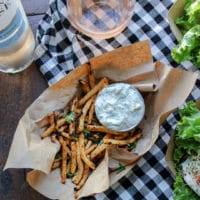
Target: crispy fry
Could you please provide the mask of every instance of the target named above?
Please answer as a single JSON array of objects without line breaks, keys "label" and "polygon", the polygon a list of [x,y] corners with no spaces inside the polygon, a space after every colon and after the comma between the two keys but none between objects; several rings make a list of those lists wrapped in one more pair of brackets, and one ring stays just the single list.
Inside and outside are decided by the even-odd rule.
[{"label": "crispy fry", "polygon": [[92,102],[93,100],[93,98],[92,98],[88,100],[84,106],[82,110],[82,114],[79,120],[78,132],[80,133],[81,132],[84,130],[84,124],[85,118]]},{"label": "crispy fry", "polygon": [[67,123],[67,120],[64,118],[62,118],[58,120],[56,124],[56,128],[57,130],[62,126]]},{"label": "crispy fry", "polygon": [[91,90],[80,100],[78,104],[79,106],[79,107],[83,105],[83,103],[84,105],[86,101],[96,94],[102,89],[108,85],[108,79],[106,78],[102,78],[100,82],[91,89],[93,90]]},{"label": "crispy fry", "polygon": [[71,161],[70,159],[67,163],[67,167],[66,172],[67,174],[70,173]]},{"label": "crispy fry", "polygon": [[67,171],[66,173],[67,165],[67,153],[66,144],[67,144],[65,140],[64,140],[62,136],[59,136],[59,141],[61,145],[62,155],[61,171],[61,183],[63,183],[63,185],[66,181],[66,177]]},{"label": "crispy fry", "polygon": [[62,160],[62,158],[60,157],[55,159],[54,158],[54,162],[58,162]]},{"label": "crispy fry", "polygon": [[91,160],[93,160],[100,154],[104,151],[106,150],[107,146],[106,144],[98,144],[95,150],[91,152],[93,153],[89,154],[91,155],[90,159],[91,157]]},{"label": "crispy fry", "polygon": [[129,136],[130,133],[128,132],[124,132],[119,135],[114,137],[114,139],[118,140],[122,140]]},{"label": "crispy fry", "polygon": [[77,165],[77,159],[76,152],[77,154],[76,149],[76,142],[71,142],[71,162],[70,171],[71,173],[75,173]]},{"label": "crispy fry", "polygon": [[51,137],[51,141],[52,143],[56,143],[56,134],[52,134]]},{"label": "crispy fry", "polygon": [[74,198],[77,199],[79,198],[79,194],[78,191],[74,193]]},{"label": "crispy fry", "polygon": [[85,153],[86,155],[91,153],[97,146],[97,144],[92,144],[89,148],[85,150]]},{"label": "crispy fry", "polygon": [[87,149],[92,145],[92,141],[90,140],[88,140],[86,146],[85,144],[85,149]]},{"label": "crispy fry", "polygon": [[71,156],[71,152],[70,148],[66,145],[67,153],[70,158]]},{"label": "crispy fry", "polygon": [[84,138],[84,146],[86,146],[88,139],[86,138]]},{"label": "crispy fry", "polygon": [[109,144],[123,146],[129,144],[127,143],[132,143],[141,138],[142,134],[140,131],[139,133],[138,133],[130,138],[125,140],[121,140],[109,139],[103,139],[105,144]]},{"label": "crispy fry", "polygon": [[47,116],[49,124],[51,125],[54,124],[54,117],[52,113]]},{"label": "crispy fry", "polygon": [[81,159],[80,150],[79,146],[78,144],[76,150],[78,151],[76,152],[77,158],[77,164],[78,170],[76,175],[72,178],[72,182],[75,184],[78,184],[80,181],[83,175],[84,169],[84,165]]},{"label": "crispy fry", "polygon": [[58,130],[60,132],[62,132],[66,130],[67,129],[67,125],[63,125],[65,126],[61,126]]},{"label": "crispy fry", "polygon": [[76,115],[75,117],[76,113],[77,106],[78,100],[77,96],[73,101],[72,104],[71,108],[71,112],[74,112],[74,120],[70,123],[69,128],[69,134],[71,135],[75,133],[75,119]]},{"label": "crispy fry", "polygon": [[94,97],[91,104],[89,111],[88,119],[87,123],[90,124],[91,124],[93,117],[93,116],[95,109],[95,103],[96,97]]},{"label": "crispy fry", "polygon": [[58,136],[58,139],[61,145],[63,145],[61,144],[65,141],[64,140],[62,136]]},{"label": "crispy fry", "polygon": [[84,93],[88,93],[90,91],[90,87],[87,82],[83,80],[79,80],[80,85]]},{"label": "crispy fry", "polygon": [[103,126],[99,125],[87,125],[87,129],[90,131],[96,132],[107,133],[113,135],[118,135],[118,137],[121,133],[122,135],[122,133],[114,131],[108,129]]},{"label": "crispy fry", "polygon": [[79,142],[78,140],[79,144],[81,157],[82,159],[85,163],[86,164],[92,169],[94,170],[96,168],[94,163],[90,160],[89,159],[86,155],[85,153],[84,144],[84,135],[82,132],[79,137]]},{"label": "crispy fry", "polygon": [[77,186],[76,185],[76,190],[78,190],[83,186],[87,179],[89,174],[89,167],[85,164],[83,176],[81,180]]},{"label": "crispy fry", "polygon": [[54,161],[51,167],[52,170],[59,168],[61,165],[61,161],[55,161],[57,162]]},{"label": "crispy fry", "polygon": [[95,84],[95,79],[93,71],[91,70],[91,66],[89,63],[88,68],[88,74],[89,84],[91,89],[94,88]]},{"label": "crispy fry", "polygon": [[108,139],[112,138],[112,135],[108,134],[106,134],[103,139]]},{"label": "crispy fry", "polygon": [[73,140],[74,138],[75,137],[68,134],[70,133],[67,133],[63,131],[62,133],[61,131],[61,135],[69,140]]},{"label": "crispy fry", "polygon": [[53,124],[41,134],[41,139],[43,139],[48,136],[51,135],[55,128],[55,125]]}]

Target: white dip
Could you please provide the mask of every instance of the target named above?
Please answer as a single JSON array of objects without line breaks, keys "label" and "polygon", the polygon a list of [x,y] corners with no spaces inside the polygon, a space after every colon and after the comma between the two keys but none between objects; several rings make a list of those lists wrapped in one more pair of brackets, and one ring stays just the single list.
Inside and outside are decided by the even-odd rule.
[{"label": "white dip", "polygon": [[117,131],[121,131],[121,132],[130,130],[131,129],[138,125],[142,119],[144,115],[145,107],[143,98],[139,92],[132,86],[128,84],[122,83],[116,83],[110,85],[105,88],[98,94],[97,99],[95,105],[95,109],[96,115],[101,124],[102,124],[106,127],[111,130]]}]

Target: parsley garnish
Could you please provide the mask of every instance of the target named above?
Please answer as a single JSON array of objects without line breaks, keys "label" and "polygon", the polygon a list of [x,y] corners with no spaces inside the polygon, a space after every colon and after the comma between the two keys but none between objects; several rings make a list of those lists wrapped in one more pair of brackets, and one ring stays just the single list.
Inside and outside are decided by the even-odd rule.
[{"label": "parsley garnish", "polygon": [[61,157],[61,152],[59,151],[56,155],[55,157],[56,159]]},{"label": "parsley garnish", "polygon": [[84,132],[83,130],[85,136],[91,135],[89,134],[91,133],[88,129],[84,128]]},{"label": "parsley garnish", "polygon": [[104,144],[104,140],[102,140],[104,139],[100,140],[99,145],[100,145]]},{"label": "parsley garnish", "polygon": [[67,113],[65,112],[63,112],[62,116],[64,119],[67,115]]},{"label": "parsley garnish", "polygon": [[116,173],[118,174],[125,170],[126,168],[126,166],[121,163],[119,163],[119,167],[117,168]]},{"label": "parsley garnish", "polygon": [[68,178],[74,177],[76,174],[77,173],[74,173],[68,172],[67,175]]},{"label": "parsley garnish", "polygon": [[128,148],[129,150],[133,150],[136,146],[136,143],[134,142],[132,143],[127,143]]},{"label": "parsley garnish", "polygon": [[77,142],[78,141],[78,137],[74,137],[73,140],[73,141]]},{"label": "parsley garnish", "polygon": [[70,123],[74,121],[75,116],[75,112],[73,111],[71,111],[70,114],[66,115],[65,118],[68,123]]}]

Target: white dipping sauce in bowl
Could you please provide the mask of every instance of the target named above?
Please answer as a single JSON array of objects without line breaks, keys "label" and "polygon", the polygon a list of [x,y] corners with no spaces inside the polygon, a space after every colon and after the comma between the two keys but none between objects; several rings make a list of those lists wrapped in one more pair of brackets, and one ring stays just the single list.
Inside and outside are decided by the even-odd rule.
[{"label": "white dipping sauce in bowl", "polygon": [[137,126],[143,118],[144,117],[145,107],[144,101],[142,96],[137,89],[135,89],[132,85],[123,83],[116,83],[109,85],[99,92],[95,104],[95,112],[98,119],[100,123],[110,130],[122,132],[130,130]]}]

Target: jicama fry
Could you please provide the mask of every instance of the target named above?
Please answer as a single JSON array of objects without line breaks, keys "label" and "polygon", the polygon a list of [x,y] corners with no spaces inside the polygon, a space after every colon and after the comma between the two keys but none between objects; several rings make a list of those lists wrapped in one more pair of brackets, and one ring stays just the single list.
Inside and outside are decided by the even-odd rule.
[{"label": "jicama fry", "polygon": [[54,162],[58,162],[62,160],[61,156],[60,158],[56,158],[54,161]]},{"label": "jicama fry", "polygon": [[108,129],[101,125],[87,125],[87,129],[90,131],[96,132],[107,133],[113,135],[118,135],[118,136],[122,133],[114,131]]},{"label": "jicama fry", "polygon": [[76,150],[77,150],[76,154],[77,158],[76,156],[77,160],[77,166],[78,170],[76,175],[72,178],[72,182],[75,184],[78,184],[80,181],[83,175],[84,169],[84,165],[81,159],[80,150],[79,145],[77,145]]},{"label": "jicama fry", "polygon": [[92,145],[92,141],[90,140],[88,140],[86,145],[85,148],[86,149],[87,149]]},{"label": "jicama fry", "polygon": [[[67,153],[70,158],[71,156],[71,152],[70,148],[66,145]],[[67,143],[67,142],[66,141],[66,143]]]},{"label": "jicama fry", "polygon": [[51,167],[52,170],[59,168],[61,165],[61,161],[57,161],[59,162],[53,162],[52,166]]},{"label": "jicama fry", "polygon": [[109,139],[103,139],[103,140],[105,144],[109,144],[121,146],[127,145],[128,143],[132,143],[139,139],[140,137],[141,139],[142,133],[140,132],[130,138],[125,140],[121,140]]},{"label": "jicama fry", "polygon": [[76,142],[71,142],[71,162],[70,171],[71,173],[75,173],[77,165],[77,159],[76,152],[77,154],[76,149]]},{"label": "jicama fry", "polygon": [[58,129],[65,124],[68,123],[66,119],[64,118],[62,118],[58,120],[56,124],[56,129]]},{"label": "jicama fry", "polygon": [[104,151],[106,150],[107,146],[106,144],[98,144],[95,150],[93,151],[92,152],[90,155],[91,160],[93,160]]},{"label": "jicama fry", "polygon": [[71,160],[70,159],[67,163],[67,167],[66,172],[67,174],[70,173]]},{"label": "jicama fry", "polygon": [[75,138],[72,136],[68,134],[70,133],[67,133],[63,131],[62,133],[61,131],[61,135],[69,140],[73,140]]},{"label": "jicama fry", "polygon": [[61,147],[62,153],[61,151],[62,156],[61,171],[61,183],[65,184],[64,183],[66,182],[66,178],[68,177],[66,177],[67,171],[66,173],[67,165],[67,153],[66,144],[67,144],[65,140],[64,140],[62,136],[59,136],[59,141],[61,145]]},{"label": "jicama fry", "polygon": [[75,119],[76,115],[75,117],[76,113],[77,106],[78,100],[77,96],[73,101],[72,104],[71,108],[71,112],[74,112],[74,120],[70,123],[69,128],[69,134],[72,135],[75,133]]},{"label": "jicama fry", "polygon": [[47,116],[48,120],[48,121],[50,125],[54,124],[54,118],[53,114],[50,114]]},{"label": "jicama fry", "polygon": [[80,100],[78,104],[79,106],[79,107],[83,105],[83,103],[84,105],[86,101],[96,94],[102,89],[108,85],[108,79],[106,78],[102,78],[100,82],[96,85],[95,86],[95,87],[91,89],[93,90],[91,90]]},{"label": "jicama fry", "polygon": [[52,143],[56,143],[56,134],[52,134],[51,137],[51,141]]},{"label": "jicama fry", "polygon": [[85,163],[84,169],[83,176],[81,180],[77,186],[76,185],[76,190],[78,190],[83,186],[87,179],[89,174],[89,168]]},{"label": "jicama fry", "polygon": [[92,169],[94,170],[96,168],[94,163],[90,160],[88,158],[85,153],[84,144],[84,135],[82,132],[79,137],[79,142],[78,140],[79,144],[81,157],[82,159],[85,163],[86,164]]},{"label": "jicama fry", "polygon": [[43,139],[48,136],[51,135],[55,128],[55,126],[53,123],[51,126],[44,131],[41,135],[41,139]]},{"label": "jicama fry", "polygon": [[89,148],[85,150],[85,153],[86,155],[91,153],[97,146],[97,144],[92,144]]},{"label": "jicama fry", "polygon": [[66,131],[64,130],[67,128],[66,124],[65,126],[61,126],[58,130],[60,132]]},{"label": "jicama fry", "polygon": [[82,110],[82,114],[79,120],[78,132],[80,133],[81,132],[84,130],[84,124],[85,118],[92,102],[94,100],[92,98],[88,100],[84,106]]},{"label": "jicama fry", "polygon": [[90,91],[90,87],[88,83],[87,82],[83,80],[79,80],[80,85],[84,93],[88,93]]},{"label": "jicama fry", "polygon": [[88,139],[86,138],[84,138],[84,146],[86,146]]},{"label": "jicama fry", "polygon": [[130,133],[128,132],[124,132],[120,134],[119,135],[114,137],[114,139],[118,140],[122,140],[129,136]]},{"label": "jicama fry", "polygon": [[91,89],[94,88],[95,84],[95,79],[93,71],[91,69],[91,65],[88,65],[88,74],[89,84]]},{"label": "jicama fry", "polygon": [[93,116],[95,109],[95,101],[96,97],[94,97],[91,104],[89,111],[88,119],[87,123],[90,124],[91,124],[93,117]]}]

